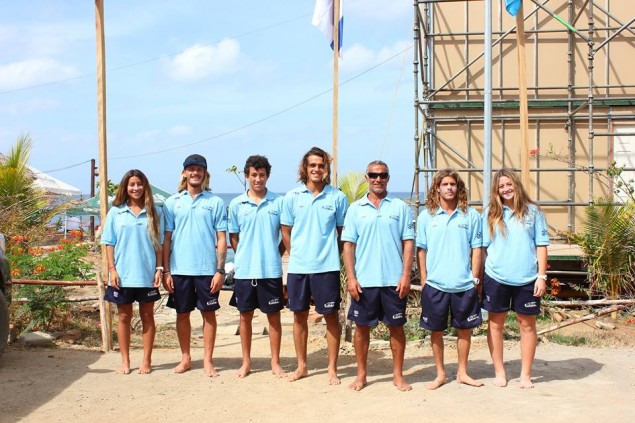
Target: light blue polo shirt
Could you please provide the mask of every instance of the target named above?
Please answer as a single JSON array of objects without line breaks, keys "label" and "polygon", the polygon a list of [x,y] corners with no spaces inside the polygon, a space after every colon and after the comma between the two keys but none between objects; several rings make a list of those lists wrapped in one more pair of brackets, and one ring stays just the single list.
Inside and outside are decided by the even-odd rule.
[{"label": "light blue polo shirt", "polygon": [[[101,238],[101,244],[114,246],[114,263],[121,282],[121,287],[132,288],[152,288],[156,269],[156,255],[154,247],[148,232],[148,217],[145,207],[136,217],[126,204],[112,207],[107,214]],[[160,234],[163,235],[163,228],[161,224]],[[163,222],[159,213],[159,223]]]},{"label": "light blue polo shirt", "polygon": [[536,247],[550,245],[545,216],[536,205],[530,204],[528,208],[528,212],[524,220],[518,220],[514,215],[512,210],[505,206],[503,208],[503,219],[506,225],[506,237],[500,234],[498,227],[495,228],[494,239],[490,237],[487,221],[487,209],[483,213],[483,247],[487,247],[487,257],[485,263],[485,272],[491,277],[500,283],[517,286],[536,281],[538,273],[537,253]]},{"label": "light blue polo shirt", "polygon": [[289,191],[284,197],[281,224],[293,227],[291,233],[291,253],[289,258],[288,273],[307,274],[340,271],[340,264],[336,228],[343,226],[348,204],[347,197],[340,191],[327,184],[321,193],[314,197],[312,192],[304,185]]},{"label": "light blue polo shirt", "polygon": [[414,230],[413,217],[409,207],[401,200],[388,196],[381,200],[378,210],[366,196],[354,203],[348,208],[341,240],[355,243],[355,275],[362,287],[378,287],[397,286],[403,272],[403,240],[413,240],[415,235]]},{"label": "light blue polo shirt", "polygon": [[238,247],[234,257],[235,273],[234,277],[240,279],[251,279],[278,278],[282,276],[282,267],[279,249],[280,239],[280,218],[282,210],[282,196],[268,190],[265,197],[259,205],[252,201],[246,193],[234,198],[229,204],[228,233],[239,233]]},{"label": "light blue polo shirt", "polygon": [[225,204],[221,198],[208,191],[203,191],[194,198],[185,190],[168,198],[164,205],[164,223],[166,232],[172,232],[170,259],[170,270],[172,274],[194,276],[215,275],[217,267],[216,248],[218,232],[227,231],[227,217]]},{"label": "light blue polo shirt", "polygon": [[475,209],[468,207],[465,214],[458,208],[450,215],[440,207],[432,216],[426,208],[420,213],[417,222],[417,233],[416,244],[418,248],[427,249],[426,257],[427,283],[439,290],[451,293],[464,292],[473,287],[473,274],[471,270],[471,250],[482,246],[482,223],[480,215]]}]

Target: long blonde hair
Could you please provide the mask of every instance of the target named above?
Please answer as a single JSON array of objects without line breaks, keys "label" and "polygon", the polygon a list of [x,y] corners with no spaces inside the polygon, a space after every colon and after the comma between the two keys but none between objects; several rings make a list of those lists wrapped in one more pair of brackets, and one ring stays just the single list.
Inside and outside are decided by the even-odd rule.
[{"label": "long blonde hair", "polygon": [[495,229],[498,228],[500,234],[505,238],[507,230],[503,217],[503,202],[499,193],[499,185],[501,177],[507,177],[511,182],[514,189],[513,208],[514,206],[514,217],[519,220],[523,220],[528,214],[530,204],[537,205],[530,198],[523,186],[519,178],[513,170],[507,168],[503,168],[496,172],[493,177],[491,187],[490,199],[488,207],[487,220],[488,228],[490,236],[493,239],[495,235]]},{"label": "long blonde hair", "polygon": [[[205,173],[202,184],[201,183],[202,190],[207,191],[211,191],[210,186],[211,174],[206,170],[205,169]],[[177,191],[178,192],[180,192],[187,189],[187,180],[186,175],[182,173],[180,179],[179,185]]]},{"label": "long blonde hair", "polygon": [[160,248],[160,224],[153,197],[151,186],[148,179],[144,173],[137,169],[132,169],[124,174],[120,183],[115,197],[113,201],[113,206],[119,206],[125,204],[129,201],[129,196],[127,190],[129,180],[133,177],[138,177],[141,181],[144,188],[144,205],[148,218],[148,233],[154,247],[156,249]]},{"label": "long blonde hair", "polygon": [[434,176],[433,181],[428,191],[426,198],[426,207],[430,214],[434,214],[440,207],[440,195],[437,191],[441,184],[442,180],[446,177],[452,177],[457,184],[457,200],[458,198],[457,206],[463,213],[467,212],[468,203],[467,196],[467,190],[465,185],[458,172],[450,168],[446,168],[438,171]]}]

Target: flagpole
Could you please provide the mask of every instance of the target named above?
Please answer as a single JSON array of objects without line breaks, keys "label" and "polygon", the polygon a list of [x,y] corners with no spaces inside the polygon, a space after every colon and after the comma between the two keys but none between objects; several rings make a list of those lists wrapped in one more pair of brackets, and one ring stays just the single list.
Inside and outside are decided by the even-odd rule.
[{"label": "flagpole", "polygon": [[332,151],[333,162],[332,171],[333,172],[332,185],[337,187],[338,165],[338,103],[339,81],[339,40],[340,36],[339,31],[340,0],[333,0],[333,50],[334,54],[333,77],[333,133],[332,140],[333,144]]},{"label": "flagpole", "polygon": [[526,69],[525,35],[524,28],[524,16],[522,2],[516,16],[517,36],[518,75],[519,81],[520,130],[520,138],[521,136],[520,149],[521,179],[526,191],[530,193],[530,167],[528,137],[528,97],[527,92]]}]

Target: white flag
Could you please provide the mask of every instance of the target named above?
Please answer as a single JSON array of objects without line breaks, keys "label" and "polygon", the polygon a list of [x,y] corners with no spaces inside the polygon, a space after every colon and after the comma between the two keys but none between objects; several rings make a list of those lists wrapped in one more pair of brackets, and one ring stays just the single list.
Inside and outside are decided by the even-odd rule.
[{"label": "white flag", "polygon": [[339,16],[339,40],[338,47],[341,56],[341,51],[343,36],[343,5],[341,0],[316,0],[314,12],[312,20],[312,24],[318,28],[323,32],[329,41],[332,49],[334,46],[334,34],[333,27],[334,29],[333,19],[334,1],[340,1]]}]

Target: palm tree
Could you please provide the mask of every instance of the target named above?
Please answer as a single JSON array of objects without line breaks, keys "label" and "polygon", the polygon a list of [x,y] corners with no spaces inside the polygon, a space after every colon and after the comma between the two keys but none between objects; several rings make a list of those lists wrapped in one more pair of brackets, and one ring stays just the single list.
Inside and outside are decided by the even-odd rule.
[{"label": "palm tree", "polygon": [[15,144],[7,156],[0,156],[0,232],[10,235],[28,235],[32,238],[42,236],[45,226],[59,211],[59,206],[55,206],[52,198],[34,184],[33,174],[28,170],[27,166],[32,146],[31,136],[27,133],[19,136]]},{"label": "palm tree", "polygon": [[601,202],[586,209],[586,219],[582,233],[568,235],[569,239],[578,244],[583,249],[585,260],[588,266],[591,294],[598,294],[614,299],[622,295],[635,295],[635,203],[630,201],[624,204],[618,205],[607,202]]},{"label": "palm tree", "polygon": [[359,199],[368,192],[368,183],[365,179],[365,174],[362,172],[349,171],[347,174],[340,178],[339,188],[347,197],[349,204],[350,204]]}]

